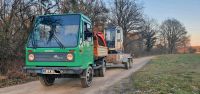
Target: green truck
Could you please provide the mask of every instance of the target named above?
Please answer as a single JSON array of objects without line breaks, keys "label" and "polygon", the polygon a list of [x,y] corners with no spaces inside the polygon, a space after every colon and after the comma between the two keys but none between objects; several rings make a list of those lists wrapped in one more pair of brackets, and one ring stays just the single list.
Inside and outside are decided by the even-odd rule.
[{"label": "green truck", "polygon": [[103,77],[105,73],[106,67],[106,63],[104,58],[105,58],[108,52],[105,40],[104,39],[103,33],[98,32],[94,33],[92,27],[91,20],[86,16],[82,14],[77,13],[68,13],[70,14],[65,14],[53,15],[55,14],[37,16],[35,19],[34,24],[26,45],[26,61],[25,65],[24,70],[29,73],[36,73],[39,77],[41,83],[45,86],[52,86],[56,78],[76,78],[80,78],[82,87],[87,87],[91,86],[93,75],[99,76]]}]

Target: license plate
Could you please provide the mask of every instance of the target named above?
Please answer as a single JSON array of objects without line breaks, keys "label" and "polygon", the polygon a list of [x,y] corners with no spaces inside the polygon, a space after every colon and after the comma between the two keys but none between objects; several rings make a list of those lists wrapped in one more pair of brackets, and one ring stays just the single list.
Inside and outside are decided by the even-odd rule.
[{"label": "license plate", "polygon": [[43,72],[43,74],[57,74],[54,70],[46,69],[44,69]]}]

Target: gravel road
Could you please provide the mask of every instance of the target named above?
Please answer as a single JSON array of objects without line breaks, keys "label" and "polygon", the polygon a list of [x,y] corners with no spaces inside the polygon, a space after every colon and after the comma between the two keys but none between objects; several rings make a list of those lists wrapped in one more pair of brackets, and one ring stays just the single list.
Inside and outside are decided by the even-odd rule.
[{"label": "gravel road", "polygon": [[131,75],[132,73],[136,71],[142,67],[146,64],[147,64],[150,59],[154,57],[146,57],[142,58],[134,59],[134,63],[132,68],[130,70],[126,70],[122,68],[119,67],[121,66],[116,66],[107,70],[106,73],[105,77],[96,77],[94,78],[92,86],[88,88],[81,88],[80,80],[78,79],[56,79],[55,84],[55,85],[49,87],[45,87],[41,85],[39,81],[35,81],[20,85],[17,85],[0,89],[0,94],[103,94],[103,91],[107,88],[111,86],[122,79],[127,77]]}]

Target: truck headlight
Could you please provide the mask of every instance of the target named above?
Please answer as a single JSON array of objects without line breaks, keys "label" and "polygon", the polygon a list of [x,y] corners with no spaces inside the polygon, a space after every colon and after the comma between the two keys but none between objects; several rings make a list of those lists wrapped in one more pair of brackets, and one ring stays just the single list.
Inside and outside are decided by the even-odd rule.
[{"label": "truck headlight", "polygon": [[34,54],[29,54],[28,56],[28,60],[31,61],[33,61],[35,57]]},{"label": "truck headlight", "polygon": [[67,60],[72,61],[74,58],[73,54],[69,53],[68,53],[66,57]]}]

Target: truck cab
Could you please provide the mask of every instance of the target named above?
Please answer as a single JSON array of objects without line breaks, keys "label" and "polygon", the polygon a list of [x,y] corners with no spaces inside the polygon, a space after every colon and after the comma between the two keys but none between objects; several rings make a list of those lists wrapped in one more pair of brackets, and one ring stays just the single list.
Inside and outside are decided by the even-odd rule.
[{"label": "truck cab", "polygon": [[37,16],[35,19],[34,25],[26,45],[26,61],[24,69],[29,73],[35,73],[40,77],[40,81],[43,85],[48,86],[53,85],[55,78],[68,77],[79,77],[81,80],[82,87],[88,87],[91,85],[93,76],[93,70],[98,68],[102,68],[102,66],[99,67],[95,60],[94,49],[94,44],[91,20],[86,16],[82,14],[75,14],[70,14],[52,15],[45,15]]}]

